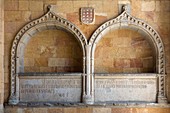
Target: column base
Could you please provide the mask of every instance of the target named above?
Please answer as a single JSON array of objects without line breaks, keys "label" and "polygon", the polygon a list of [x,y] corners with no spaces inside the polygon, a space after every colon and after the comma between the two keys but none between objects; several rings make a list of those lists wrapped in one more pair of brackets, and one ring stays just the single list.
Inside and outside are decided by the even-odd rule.
[{"label": "column base", "polygon": [[92,105],[93,103],[94,105],[94,100],[91,95],[84,95],[83,98],[83,103]]},{"label": "column base", "polygon": [[19,102],[18,98],[14,96],[10,96],[8,103],[10,105],[15,105],[19,103]]},{"label": "column base", "polygon": [[166,97],[158,97],[158,104],[168,104],[168,101]]}]

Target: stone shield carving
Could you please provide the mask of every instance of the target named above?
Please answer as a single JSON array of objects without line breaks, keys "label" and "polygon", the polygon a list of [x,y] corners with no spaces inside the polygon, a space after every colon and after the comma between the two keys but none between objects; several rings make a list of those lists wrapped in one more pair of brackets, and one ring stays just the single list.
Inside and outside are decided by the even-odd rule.
[{"label": "stone shield carving", "polygon": [[84,7],[80,9],[81,11],[81,22],[85,24],[93,24],[95,19],[95,17],[94,8],[90,7]]}]

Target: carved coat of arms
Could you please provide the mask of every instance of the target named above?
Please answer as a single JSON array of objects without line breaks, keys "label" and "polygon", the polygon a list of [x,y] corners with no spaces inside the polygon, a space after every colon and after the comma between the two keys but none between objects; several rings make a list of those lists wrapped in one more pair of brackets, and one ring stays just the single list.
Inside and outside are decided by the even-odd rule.
[{"label": "carved coat of arms", "polygon": [[93,24],[95,19],[94,10],[94,8],[90,7],[84,7],[80,9],[81,11],[81,18],[80,18],[82,23],[87,24]]}]

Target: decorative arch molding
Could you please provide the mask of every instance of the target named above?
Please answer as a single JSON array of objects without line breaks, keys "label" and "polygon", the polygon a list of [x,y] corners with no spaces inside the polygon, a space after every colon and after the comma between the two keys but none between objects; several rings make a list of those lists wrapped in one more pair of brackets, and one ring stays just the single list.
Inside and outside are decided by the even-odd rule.
[{"label": "decorative arch molding", "polygon": [[17,104],[19,101],[19,84],[18,73],[23,72],[23,59],[24,49],[26,46],[28,42],[32,37],[35,34],[44,30],[52,29],[56,29],[63,30],[70,33],[75,36],[75,37],[78,41],[82,49],[83,53],[83,72],[85,75],[86,66],[85,61],[86,63],[86,53],[85,46],[87,45],[87,41],[85,35],[81,32],[79,28],[78,28],[73,24],[69,21],[55,14],[53,10],[52,6],[48,6],[49,11],[44,15],[38,19],[35,20],[29,23],[22,28],[16,35],[12,45],[11,52],[11,89],[9,101],[9,104]]},{"label": "decorative arch molding", "polygon": [[[156,54],[156,73],[158,76],[158,81],[159,79],[158,85],[159,83],[158,90],[158,94],[157,99],[158,103],[167,103],[167,100],[165,92],[165,72],[165,55],[164,46],[160,36],[157,31],[148,24],[145,22],[132,16],[128,13],[128,9],[127,6],[124,6],[123,8],[123,12],[117,17],[106,22],[99,27],[92,35],[89,42],[90,49],[89,52],[91,60],[90,63],[92,64],[89,64],[92,76],[94,75],[94,55],[95,49],[97,44],[104,35],[110,31],[115,29],[124,28],[129,29],[136,30],[143,35],[148,37],[149,39],[149,40],[154,47]],[[93,84],[94,80],[91,80],[92,84]],[[92,90],[92,95],[94,92],[92,88]]]}]

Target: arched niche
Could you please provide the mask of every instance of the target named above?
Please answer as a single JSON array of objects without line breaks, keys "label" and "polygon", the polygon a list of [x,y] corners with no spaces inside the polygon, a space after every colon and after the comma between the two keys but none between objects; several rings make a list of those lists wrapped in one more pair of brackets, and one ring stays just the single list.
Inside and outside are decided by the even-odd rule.
[{"label": "arched niche", "polygon": [[53,30],[46,30],[39,32],[31,38],[26,47],[25,48],[24,52],[23,61],[20,62],[23,63],[19,66],[23,67],[23,70],[20,70],[20,73],[40,72],[43,73],[43,72],[48,73],[46,72],[53,73],[83,73],[83,55],[82,50],[79,44],[73,35],[68,32],[61,30],[51,29]]},{"label": "arched niche", "polygon": [[138,30],[134,30],[130,28],[120,28],[118,29],[110,30],[107,34],[102,37],[100,41],[96,44],[96,48],[94,54],[94,73],[155,73],[156,71],[155,67],[156,65],[154,46],[150,44],[146,37],[139,33]]},{"label": "arched niche", "polygon": [[[110,76],[103,74],[102,73],[99,77],[95,72],[94,74],[94,55],[96,47],[96,46],[103,36],[107,34],[110,31],[112,31],[116,29],[129,29],[134,30],[138,32],[147,38],[148,42],[151,44],[154,49],[155,54],[156,70],[153,76],[154,76],[155,80],[155,84],[154,86],[155,88],[153,101],[150,102],[167,103],[167,100],[165,92],[165,73],[166,75],[165,66],[165,55],[164,46],[160,36],[151,26],[142,20],[136,18],[130,15],[127,10],[127,6],[124,6],[124,11],[117,17],[108,21],[103,24],[95,31],[91,37],[89,43],[90,48],[91,46],[90,53],[91,60],[90,69],[92,71],[90,71],[94,79],[92,79],[92,94],[93,94],[95,102],[113,101],[104,94],[104,92],[108,92],[104,90],[103,85],[99,85],[102,83],[104,84],[104,88],[107,82],[112,83],[111,80],[112,76],[114,79],[114,74],[110,74],[111,76]],[[125,76],[121,75],[123,74],[117,74],[119,75],[115,75],[116,76],[119,78],[121,76],[125,77],[136,76],[138,75],[134,74],[125,74]],[[97,94],[96,93],[101,92],[103,91],[103,95]],[[100,80],[104,79],[105,77],[106,81],[102,82]],[[157,80],[159,81],[157,85]],[[114,98],[113,94],[111,95]],[[94,91],[93,89],[94,87],[95,89]],[[155,97],[156,99],[156,100],[154,99]],[[125,100],[128,101],[130,100]]]},{"label": "arched niche", "polygon": [[[23,60],[24,54],[24,50],[27,45],[27,44],[32,37],[36,34],[45,30],[52,30],[50,29],[62,30],[71,34],[76,38],[81,48],[83,55],[82,59],[83,63],[83,72],[84,74],[86,69],[85,62],[85,58],[86,54],[85,50],[85,46],[87,43],[87,41],[85,37],[81,31],[73,24],[67,20],[62,18],[54,13],[53,10],[50,5],[49,10],[44,16],[43,16],[29,23],[22,28],[16,35],[12,45],[11,52],[11,89],[9,101],[9,104],[17,104],[19,101],[20,96],[19,93],[20,93],[19,90],[19,73],[25,72],[24,71]],[[81,93],[79,96],[79,101],[81,101]],[[72,74],[66,74],[66,76],[70,76]],[[81,75],[80,73],[79,75]],[[71,79],[70,77],[69,79]]]}]

